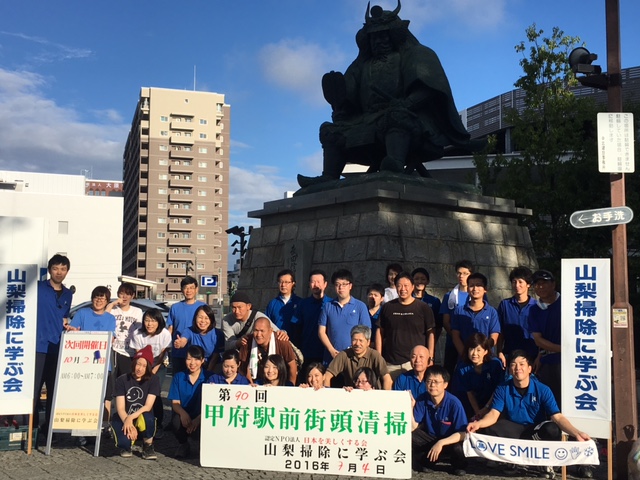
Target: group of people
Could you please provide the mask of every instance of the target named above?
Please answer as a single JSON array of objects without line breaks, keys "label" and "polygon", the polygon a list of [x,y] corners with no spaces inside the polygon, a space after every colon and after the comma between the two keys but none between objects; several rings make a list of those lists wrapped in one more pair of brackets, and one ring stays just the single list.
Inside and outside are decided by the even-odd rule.
[{"label": "group of people", "polygon": [[[173,378],[168,396],[172,406],[171,426],[178,441],[176,457],[190,456],[189,437],[199,436],[201,393],[203,383],[373,390],[378,389],[409,391],[414,405],[413,431],[414,467],[421,470],[440,460],[443,453],[451,457],[452,473],[463,475],[466,464],[461,444],[465,431],[479,431],[505,437],[559,439],[562,431],[582,441],[590,437],[574,428],[559,410],[560,304],[553,274],[545,270],[533,272],[524,266],[510,271],[513,294],[494,309],[487,300],[488,279],[463,260],[454,265],[458,283],[440,300],[425,291],[429,283],[429,271],[419,267],[408,273],[395,263],[386,268],[387,286],[375,282],[367,289],[367,304],[351,296],[353,277],[349,270],[337,270],[330,278],[337,296],[330,298],[325,294],[329,280],[325,272],[314,269],[309,276],[310,297],[300,298],[295,293],[295,273],[286,269],[277,274],[278,294],[266,307],[265,314],[254,308],[248,294],[237,291],[230,299],[230,312],[217,322],[212,308],[197,299],[197,282],[190,276],[181,281],[183,300],[172,305],[166,321],[159,309],[141,310],[131,305],[136,287],[122,283],[113,302],[106,287],[94,288],[91,308],[81,309],[68,321],[71,293],[62,283],[70,266],[68,258],[56,254],[48,263],[50,278],[39,285],[35,410],[43,382],[53,392],[61,331],[66,330],[113,331],[113,359],[104,406],[117,445],[125,457],[130,456],[139,438],[143,458],[154,459],[153,439],[162,434],[163,412],[160,390],[170,360]],[[442,365],[435,365],[435,344],[444,329],[447,335]],[[44,428],[48,426],[51,399],[48,394]],[[582,476],[591,477],[590,469],[582,468]],[[112,398],[115,402],[115,413],[110,417]],[[135,402],[130,401],[134,387],[137,393]],[[546,469],[547,477],[553,477],[553,469]],[[537,299],[529,293],[533,286]]]}]

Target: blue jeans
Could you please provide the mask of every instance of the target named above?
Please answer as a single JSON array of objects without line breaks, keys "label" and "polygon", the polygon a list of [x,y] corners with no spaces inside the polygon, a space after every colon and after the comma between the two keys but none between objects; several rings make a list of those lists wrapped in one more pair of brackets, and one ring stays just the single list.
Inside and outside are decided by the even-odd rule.
[{"label": "blue jeans", "polygon": [[[116,447],[126,450],[131,450],[132,444],[131,440],[124,434],[123,429],[124,423],[117,414],[112,418],[111,426],[114,436]],[[145,430],[139,432],[145,440],[153,439],[156,431],[156,419],[152,412],[144,412],[141,416],[143,417],[146,426]]]}]

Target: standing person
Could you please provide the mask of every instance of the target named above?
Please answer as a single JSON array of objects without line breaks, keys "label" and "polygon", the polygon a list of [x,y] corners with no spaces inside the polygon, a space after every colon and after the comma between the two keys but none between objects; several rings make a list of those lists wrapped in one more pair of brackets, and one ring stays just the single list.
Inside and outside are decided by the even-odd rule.
[{"label": "standing person", "polygon": [[379,327],[379,320],[383,302],[384,302],[384,285],[377,283],[373,283],[367,290],[367,302],[369,309],[369,314],[372,327],[371,326],[372,331],[371,348],[376,349],[377,351],[376,341],[377,335],[377,331]]},{"label": "standing person", "polygon": [[463,360],[466,356],[465,343],[473,334],[478,332],[483,334],[492,340],[492,346],[497,343],[500,332],[500,326],[497,311],[492,307],[488,303],[485,299],[487,290],[487,279],[482,273],[473,273],[468,278],[468,300],[465,304],[457,306],[452,316],[451,325],[452,340],[456,349],[459,360]]},{"label": "standing person", "polygon": [[529,329],[536,344],[539,348],[539,353],[534,366],[536,375],[551,389],[557,403],[561,406],[561,307],[560,294],[556,290],[556,281],[552,273],[546,270],[538,270],[533,275],[532,280],[538,300],[531,308],[529,316]]},{"label": "standing person", "polygon": [[[142,326],[138,329],[134,330],[130,340],[130,347],[139,351],[147,346],[151,346],[153,358],[151,363],[152,373],[157,376],[161,387],[164,382],[166,375],[165,359],[169,348],[171,344],[171,335],[167,328],[162,312],[156,308],[151,308],[144,313]],[[164,418],[164,411],[161,396],[159,393],[155,399],[154,408],[154,416],[157,420],[159,425],[162,426]],[[160,439],[163,430],[160,428],[155,436]]]},{"label": "standing person", "polygon": [[451,329],[451,318],[455,309],[459,305],[464,305],[468,299],[467,286],[467,278],[474,272],[474,265],[468,260],[461,260],[455,263],[455,269],[457,280],[457,284],[451,291],[446,293],[443,298],[440,311],[443,321],[443,327],[447,334],[445,345],[444,359],[443,363],[451,378],[454,371],[458,357],[458,353],[453,343]]},{"label": "standing person", "polygon": [[398,297],[398,294],[396,289],[395,280],[396,276],[403,271],[403,267],[397,263],[388,264],[385,271],[385,278],[388,284],[388,288],[386,286],[384,295],[383,302],[388,302]]},{"label": "standing person", "polygon": [[517,267],[511,271],[509,277],[513,293],[511,297],[502,300],[497,309],[501,327],[501,333],[497,347],[498,353],[508,358],[514,350],[525,350],[529,358],[537,358],[538,348],[529,329],[529,316],[532,306],[536,304],[536,300],[529,294],[532,283],[532,271],[526,267]]},{"label": "standing person", "polygon": [[[200,306],[205,305],[205,303],[196,299],[198,285],[196,279],[190,276],[186,276],[181,282],[181,291],[184,297],[183,300],[172,305],[166,322],[168,330],[172,335],[172,343],[187,329],[192,325],[193,320],[196,309]],[[174,376],[177,372],[186,370],[185,360],[187,351],[173,348],[171,353],[171,359]]]},{"label": "standing person", "polygon": [[116,299],[107,305],[106,312],[112,314],[116,320],[115,338],[112,346],[115,358],[114,371],[114,379],[124,374],[131,372],[131,358],[137,353],[129,345],[130,335],[132,331],[139,328],[142,324],[143,313],[141,309],[130,304],[135,294],[135,285],[125,282],[118,287]]},{"label": "standing person", "polygon": [[208,305],[201,305],[195,311],[192,325],[183,332],[182,336],[175,340],[173,345],[175,349],[186,350],[188,355],[188,350],[186,347],[194,345],[201,346],[204,352],[205,369],[211,371],[217,364],[219,360],[219,354],[223,352],[224,344],[223,332],[219,329],[215,328],[216,323],[214,310]]},{"label": "standing person", "polygon": [[[415,286],[414,293],[414,297],[424,301],[431,309],[433,313],[435,321],[434,344],[437,344],[440,335],[443,327],[441,309],[441,300],[427,292],[426,288],[430,283],[430,273],[424,268],[420,267],[413,270],[411,274]],[[433,355],[435,358],[435,352],[431,352]]]},{"label": "standing person", "polygon": [[[91,298],[92,306],[89,308],[83,308],[77,311],[67,327],[69,331],[94,331],[109,332],[115,336],[116,320],[114,316],[106,311],[107,306],[110,298],[110,290],[105,286],[96,286],[91,293]],[[104,406],[106,414],[105,419],[110,418],[111,408],[111,399],[113,394],[114,380],[112,375],[108,376],[104,402]],[[107,357],[109,361],[108,369],[110,373],[112,369],[111,358],[111,352],[109,352]],[[87,444],[83,436],[78,438],[80,445]]]},{"label": "standing person", "polygon": [[413,279],[407,272],[401,272],[395,278],[395,282],[398,298],[384,304],[380,316],[375,348],[383,355],[392,378],[394,381],[402,372],[411,370],[411,350],[416,345],[423,345],[428,348],[430,355],[429,364],[433,363],[434,339],[434,332],[435,322],[433,314],[429,306],[424,302],[417,300],[413,295],[414,288]]},{"label": "standing person", "polygon": [[[265,311],[265,315],[280,329],[288,332],[291,338],[293,330],[296,326],[295,323],[298,319],[296,314],[301,300],[303,300],[294,293],[295,285],[295,279],[294,272],[289,269],[284,269],[277,274],[277,282],[279,290],[279,295],[270,301]],[[300,341],[297,337],[295,341]]]},{"label": "standing person", "polygon": [[175,455],[176,458],[189,458],[190,452],[189,437],[199,438],[201,419],[202,385],[207,382],[210,375],[203,367],[206,363],[205,352],[200,345],[192,345],[187,348],[186,363],[187,371],[178,373],[173,377],[169,392],[168,398],[172,403],[172,420],[173,430],[178,441],[179,445]]},{"label": "standing person", "polygon": [[127,458],[132,456],[132,446],[136,441],[140,434],[144,434],[142,458],[146,460],[153,460],[157,459],[153,443],[154,436],[156,432],[156,420],[152,412],[155,399],[160,396],[160,383],[158,377],[152,373],[153,356],[151,346],[146,346],[135,354],[133,358],[131,373],[120,376],[116,381],[115,390],[116,413],[112,419],[111,427],[116,444],[121,450],[120,456]]},{"label": "standing person", "polygon": [[65,256],[57,254],[50,258],[47,267],[50,279],[38,282],[38,292],[35,363],[33,413],[36,426],[39,420],[38,408],[40,401],[42,386],[46,384],[47,394],[45,409],[44,422],[40,427],[40,432],[46,436],[49,427],[56,376],[61,336],[65,325],[68,321],[73,294],[63,283],[70,269],[70,260]]},{"label": "standing person", "polygon": [[[318,336],[318,322],[323,305],[332,301],[325,293],[328,284],[326,273],[322,270],[312,270],[309,275],[309,289],[311,293],[309,297],[302,299],[298,308],[298,334],[296,335],[300,340],[298,344],[303,354],[305,361],[305,366],[314,362],[322,361],[324,351],[324,347]],[[294,343],[296,343],[295,336]]]},{"label": "standing person", "polygon": [[318,335],[325,348],[323,362],[327,364],[343,350],[351,346],[351,329],[357,325],[363,325],[371,328],[371,323],[367,306],[362,302],[352,297],[351,292],[353,285],[353,277],[350,271],[345,269],[340,269],[333,274],[331,280],[336,290],[336,299],[323,305],[318,324]]},{"label": "standing person", "polygon": [[425,372],[427,392],[415,400],[413,411],[412,434],[412,448],[414,455],[414,469],[420,471],[432,467],[440,458],[441,453],[451,456],[451,473],[457,476],[465,476],[466,460],[461,443],[464,439],[464,433],[467,423],[464,409],[458,398],[446,391],[450,377],[447,371],[444,367],[433,365]]}]

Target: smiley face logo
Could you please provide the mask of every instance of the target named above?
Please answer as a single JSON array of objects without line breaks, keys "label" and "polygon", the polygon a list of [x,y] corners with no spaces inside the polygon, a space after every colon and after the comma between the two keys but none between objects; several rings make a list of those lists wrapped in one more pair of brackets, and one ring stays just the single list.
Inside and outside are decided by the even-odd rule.
[{"label": "smiley face logo", "polygon": [[486,443],[480,440],[476,442],[476,449],[479,451],[483,451],[487,450],[487,446]]},{"label": "smiley face logo", "polygon": [[555,453],[555,456],[558,460],[563,461],[568,457],[568,452],[566,449],[562,448],[558,448]]}]

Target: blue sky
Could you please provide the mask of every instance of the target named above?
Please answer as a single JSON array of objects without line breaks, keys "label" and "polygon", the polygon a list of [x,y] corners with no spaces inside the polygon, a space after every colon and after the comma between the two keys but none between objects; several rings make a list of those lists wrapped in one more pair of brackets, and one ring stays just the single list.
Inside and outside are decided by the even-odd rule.
[{"label": "blue sky", "polygon": [[[187,0],[179,2],[162,0],[109,1],[95,0],[24,0],[0,4],[0,169],[79,174],[90,168],[94,179],[121,179],[123,148],[141,86],[193,89],[196,64],[196,89],[224,93],[231,108],[231,224],[249,225],[245,212],[262,208],[263,202],[281,198],[285,190],[296,190],[296,173],[319,175],[321,168],[321,153],[317,127],[330,117],[330,109],[321,96],[321,75],[330,70],[344,71],[357,54],[354,36],[362,24],[366,7],[365,0]],[[525,38],[524,29],[533,23],[547,32],[557,25],[567,34],[581,37],[588,49],[600,55],[598,63],[606,67],[605,28],[605,0],[404,0],[400,16],[411,21],[410,28],[422,43],[436,50],[447,73],[459,111],[511,89],[521,72],[514,46]],[[622,67],[640,66],[639,1],[621,0]],[[378,2],[386,9],[395,8],[395,1]]]}]

